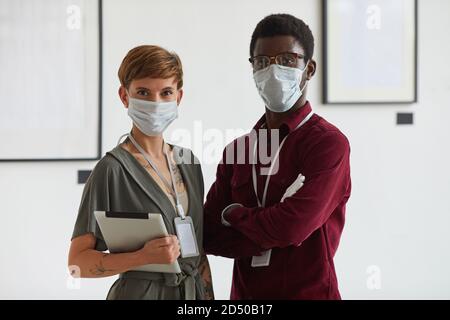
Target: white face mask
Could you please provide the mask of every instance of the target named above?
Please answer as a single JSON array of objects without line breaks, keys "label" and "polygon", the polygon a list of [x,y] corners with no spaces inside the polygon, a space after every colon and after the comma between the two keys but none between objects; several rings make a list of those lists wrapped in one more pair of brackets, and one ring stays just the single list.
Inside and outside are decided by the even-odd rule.
[{"label": "white face mask", "polygon": [[163,102],[156,102],[137,99],[129,97],[128,114],[137,128],[147,136],[153,136],[160,135],[178,116],[178,110],[177,101]]},{"label": "white face mask", "polygon": [[279,113],[287,111],[293,107],[293,106],[303,94],[303,91],[307,84],[307,80],[301,90],[300,85],[303,73],[307,68],[301,69],[283,66],[277,64],[273,64],[266,68],[257,71],[253,74],[255,83],[260,95],[265,103],[268,109],[274,112]]}]

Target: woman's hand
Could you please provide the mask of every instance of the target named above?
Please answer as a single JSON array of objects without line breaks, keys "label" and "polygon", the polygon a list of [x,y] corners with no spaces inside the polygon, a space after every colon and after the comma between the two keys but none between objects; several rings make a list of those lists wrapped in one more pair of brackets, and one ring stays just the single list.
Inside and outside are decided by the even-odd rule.
[{"label": "woman's hand", "polygon": [[176,236],[170,236],[157,239],[147,242],[143,248],[134,252],[122,253],[106,253],[95,250],[96,239],[91,232],[73,239],[71,243],[68,262],[70,272],[74,277],[89,278],[95,278],[113,276],[130,270],[136,267],[148,264],[167,264],[175,262],[180,254],[180,249],[179,242]]},{"label": "woman's hand", "polygon": [[147,242],[142,249],[138,250],[145,264],[171,264],[175,262],[180,255],[180,248],[179,241],[177,237],[173,235],[165,237],[156,239]]}]

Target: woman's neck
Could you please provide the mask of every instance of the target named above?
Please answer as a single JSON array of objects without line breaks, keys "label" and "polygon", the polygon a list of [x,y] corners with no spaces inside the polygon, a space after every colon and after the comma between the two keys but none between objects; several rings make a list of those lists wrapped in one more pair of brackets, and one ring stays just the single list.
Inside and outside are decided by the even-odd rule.
[{"label": "woman's neck", "polygon": [[133,137],[136,141],[144,150],[148,154],[153,158],[159,159],[164,157],[163,148],[164,140],[162,135],[154,136],[148,136],[144,134],[133,125],[131,133]]}]

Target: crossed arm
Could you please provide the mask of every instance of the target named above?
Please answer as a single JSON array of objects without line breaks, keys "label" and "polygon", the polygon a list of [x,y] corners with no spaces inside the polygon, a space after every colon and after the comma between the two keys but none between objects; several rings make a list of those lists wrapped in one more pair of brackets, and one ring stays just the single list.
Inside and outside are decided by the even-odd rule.
[{"label": "crossed arm", "polygon": [[305,164],[305,172],[306,180],[304,186],[283,201],[272,206],[263,208],[252,208],[242,207],[232,209],[226,216],[226,220],[232,227],[221,226],[220,217],[221,211],[232,202],[230,194],[231,165],[219,164],[216,180],[209,193],[205,207],[205,250],[209,253],[233,258],[246,257],[259,254],[266,249],[299,245],[326,222],[335,209],[345,198],[350,186],[349,158],[350,152],[348,142],[344,136],[336,132],[332,132],[325,135],[312,149]]}]

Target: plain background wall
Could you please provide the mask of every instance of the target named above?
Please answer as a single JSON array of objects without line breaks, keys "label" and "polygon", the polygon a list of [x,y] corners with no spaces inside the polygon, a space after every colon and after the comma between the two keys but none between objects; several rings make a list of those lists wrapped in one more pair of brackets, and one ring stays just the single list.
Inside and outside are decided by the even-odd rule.
[{"label": "plain background wall", "polygon": [[[257,22],[270,13],[287,12],[304,19],[310,26],[316,38],[315,58],[318,62],[318,73],[310,83],[308,95],[315,111],[339,127],[349,138],[352,148],[353,193],[348,206],[346,226],[335,261],[343,299],[450,299],[450,196],[450,143],[450,69],[449,65],[450,47],[448,40],[450,2],[446,0],[419,1],[419,103],[413,105],[325,106],[321,104],[322,62],[320,1],[313,0],[251,1],[232,0],[222,1],[104,0],[103,87],[103,153],[114,147],[119,136],[129,130],[131,124],[117,96],[118,85],[117,70],[122,59],[128,50],[139,44],[157,44],[176,51],[183,59],[185,75],[185,94],[180,111],[180,116],[167,133],[168,141],[177,128],[201,133],[195,137],[206,145],[222,147],[232,136],[211,142],[211,137],[231,129],[250,129],[263,112],[263,105],[255,89],[247,59],[250,36]],[[115,278],[90,280],[81,280],[80,289],[73,289],[66,270],[67,252],[83,186],[77,184],[77,169],[92,169],[96,162],[42,163],[0,163],[1,224],[0,239],[0,299],[103,299]],[[228,299],[231,278],[232,260],[210,257],[216,298]],[[398,111],[415,112],[415,125],[396,127],[395,119]],[[203,166],[206,188],[212,184],[215,173],[215,164],[208,163]],[[371,290],[366,282],[379,279],[380,289]],[[202,144],[191,145],[201,159]]]}]

